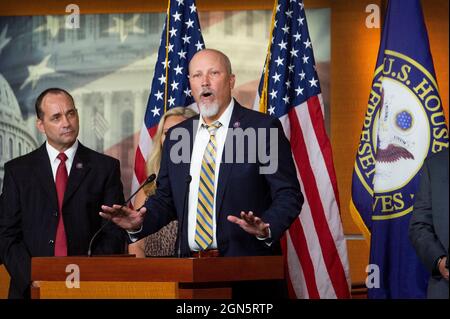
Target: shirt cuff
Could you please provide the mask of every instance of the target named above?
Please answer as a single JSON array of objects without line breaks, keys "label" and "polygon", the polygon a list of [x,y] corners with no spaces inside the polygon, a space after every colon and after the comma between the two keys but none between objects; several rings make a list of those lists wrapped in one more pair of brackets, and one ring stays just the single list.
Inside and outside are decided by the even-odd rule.
[{"label": "shirt cuff", "polygon": [[273,242],[271,234],[271,232],[270,228],[268,228],[269,234],[267,237],[260,237],[256,236],[257,239],[263,241],[264,241],[265,244],[269,247],[271,246]]},{"label": "shirt cuff", "polygon": [[137,236],[142,230],[143,229],[143,225],[141,225],[140,229],[136,231],[128,231],[127,229],[127,233],[131,242],[133,243],[139,240],[139,236]]}]

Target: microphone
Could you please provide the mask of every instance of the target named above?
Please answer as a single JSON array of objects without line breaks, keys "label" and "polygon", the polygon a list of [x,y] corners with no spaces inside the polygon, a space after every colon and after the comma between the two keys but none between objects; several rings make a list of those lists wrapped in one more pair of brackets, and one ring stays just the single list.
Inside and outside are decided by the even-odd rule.
[{"label": "microphone", "polygon": [[[151,174],[131,196],[121,205],[121,208],[125,207],[138,192],[144,187],[155,180],[156,178],[156,174]],[[95,241],[96,238],[111,221],[112,220],[108,220],[107,222],[103,224],[100,228],[92,237],[89,244],[88,249],[88,257],[92,257],[92,246]],[[144,205],[138,209],[138,210],[142,208]]]},{"label": "microphone", "polygon": [[189,190],[189,186],[192,179],[191,175],[187,175],[185,180],[186,186],[184,202],[182,215],[180,216],[179,225],[179,233],[180,235],[178,239],[178,258],[181,258],[181,245],[182,241],[183,227],[184,215],[189,213],[188,212],[188,206]]}]

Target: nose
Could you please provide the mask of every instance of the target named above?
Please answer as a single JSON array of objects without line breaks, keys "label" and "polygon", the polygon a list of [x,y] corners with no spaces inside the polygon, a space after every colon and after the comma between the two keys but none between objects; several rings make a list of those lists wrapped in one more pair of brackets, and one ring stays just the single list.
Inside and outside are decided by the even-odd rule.
[{"label": "nose", "polygon": [[64,127],[66,127],[70,126],[70,122],[68,116],[66,115],[64,115],[60,118],[62,118],[62,122],[61,122]]},{"label": "nose", "polygon": [[202,80],[201,83],[202,87],[209,87],[210,85],[210,80],[208,75],[206,74],[202,76]]}]

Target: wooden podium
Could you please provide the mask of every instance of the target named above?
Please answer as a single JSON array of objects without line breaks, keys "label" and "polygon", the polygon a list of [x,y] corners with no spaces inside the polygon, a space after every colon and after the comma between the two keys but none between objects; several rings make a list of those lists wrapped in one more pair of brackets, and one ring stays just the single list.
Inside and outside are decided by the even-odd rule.
[{"label": "wooden podium", "polygon": [[258,256],[256,257],[226,257],[204,258],[135,258],[113,257],[40,257],[32,258],[32,284],[31,295],[33,299],[128,299],[132,298],[143,299],[231,299],[231,283],[238,281],[284,279],[283,261],[281,256]]}]

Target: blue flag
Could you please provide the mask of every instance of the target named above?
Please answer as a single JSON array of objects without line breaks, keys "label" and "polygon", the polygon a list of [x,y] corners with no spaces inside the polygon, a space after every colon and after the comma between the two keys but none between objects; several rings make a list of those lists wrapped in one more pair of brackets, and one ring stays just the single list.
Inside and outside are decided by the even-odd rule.
[{"label": "blue flag", "polygon": [[426,294],[427,279],[430,275],[425,271],[408,239],[408,227],[414,202],[414,196],[418,188],[419,178],[418,172],[427,156],[448,147],[448,133],[432,60],[427,32],[419,0],[395,0],[388,3],[384,27],[373,81],[353,172],[351,212],[356,222],[371,241],[369,274],[367,283],[369,290],[369,298],[424,298]]}]

